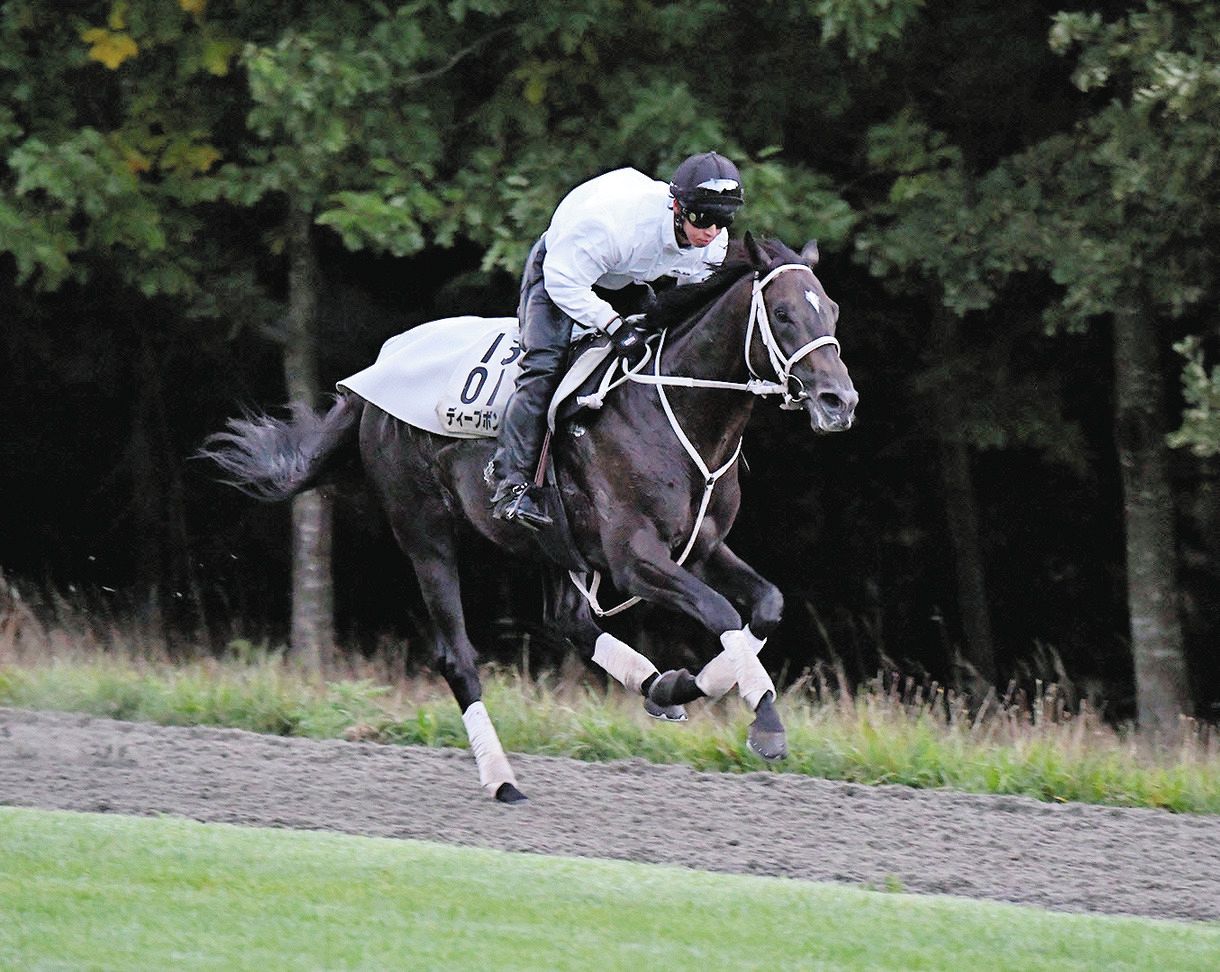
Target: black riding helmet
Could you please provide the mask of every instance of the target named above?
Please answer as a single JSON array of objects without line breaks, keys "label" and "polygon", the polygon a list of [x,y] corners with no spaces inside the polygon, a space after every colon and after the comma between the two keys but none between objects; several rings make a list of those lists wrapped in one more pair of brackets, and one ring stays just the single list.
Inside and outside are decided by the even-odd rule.
[{"label": "black riding helmet", "polygon": [[671,193],[679,203],[681,211],[677,219],[687,219],[699,229],[714,225],[724,228],[730,225],[737,211],[744,203],[744,198],[740,175],[736,166],[729,160],[714,151],[690,156],[677,167],[670,182]]}]

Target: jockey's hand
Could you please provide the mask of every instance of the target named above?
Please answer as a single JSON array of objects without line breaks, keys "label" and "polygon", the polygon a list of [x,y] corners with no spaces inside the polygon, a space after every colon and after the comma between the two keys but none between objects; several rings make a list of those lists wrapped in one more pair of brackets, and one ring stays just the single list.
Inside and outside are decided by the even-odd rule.
[{"label": "jockey's hand", "polygon": [[613,323],[609,335],[616,351],[624,357],[633,362],[637,360],[644,354],[646,340],[649,334],[649,330],[642,326],[638,317],[636,319],[618,320]]}]

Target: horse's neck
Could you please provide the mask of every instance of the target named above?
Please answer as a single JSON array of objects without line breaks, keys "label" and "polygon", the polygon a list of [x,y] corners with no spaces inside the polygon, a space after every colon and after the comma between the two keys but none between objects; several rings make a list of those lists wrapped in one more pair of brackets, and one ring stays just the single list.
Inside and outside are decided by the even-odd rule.
[{"label": "horse's neck", "polygon": [[734,285],[694,322],[675,329],[676,334],[666,343],[664,367],[667,372],[701,378],[734,381],[749,378],[743,353],[752,295],[751,279],[747,278]]},{"label": "horse's neck", "polygon": [[[744,346],[752,293],[750,280],[746,279],[731,288],[691,326],[684,327],[672,340],[666,340],[661,362],[661,374],[744,383],[750,378],[745,361]],[[740,439],[753,406],[755,396],[744,391],[669,387],[666,391],[676,418],[690,440],[712,468],[730,458]]]}]

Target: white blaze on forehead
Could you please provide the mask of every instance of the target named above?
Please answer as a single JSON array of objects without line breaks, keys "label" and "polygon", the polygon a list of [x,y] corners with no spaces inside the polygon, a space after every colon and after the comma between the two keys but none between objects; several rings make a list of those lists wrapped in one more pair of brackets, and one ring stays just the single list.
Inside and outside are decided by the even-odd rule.
[{"label": "white blaze on forehead", "polygon": [[822,309],[820,297],[811,290],[806,290],[804,294],[805,298],[818,313],[821,313]]},{"label": "white blaze on forehead", "polygon": [[697,188],[710,190],[716,192],[724,192],[737,189],[739,184],[736,180],[717,178],[707,180],[699,184]]}]

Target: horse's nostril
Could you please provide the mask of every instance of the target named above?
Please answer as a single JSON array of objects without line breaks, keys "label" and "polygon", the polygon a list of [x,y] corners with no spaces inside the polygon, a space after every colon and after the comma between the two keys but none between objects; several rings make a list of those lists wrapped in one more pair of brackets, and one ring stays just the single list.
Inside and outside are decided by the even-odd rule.
[{"label": "horse's nostril", "polygon": [[825,409],[830,412],[836,412],[844,409],[844,403],[840,396],[832,392],[824,392],[819,394],[818,399]]}]

